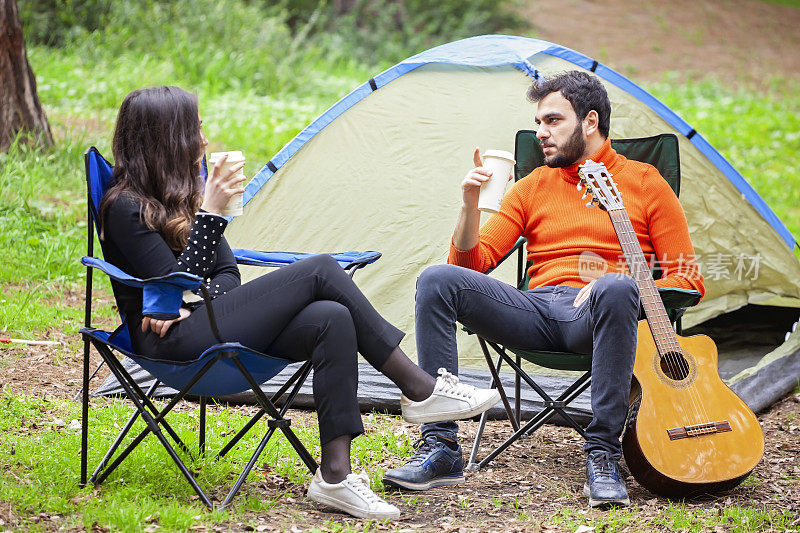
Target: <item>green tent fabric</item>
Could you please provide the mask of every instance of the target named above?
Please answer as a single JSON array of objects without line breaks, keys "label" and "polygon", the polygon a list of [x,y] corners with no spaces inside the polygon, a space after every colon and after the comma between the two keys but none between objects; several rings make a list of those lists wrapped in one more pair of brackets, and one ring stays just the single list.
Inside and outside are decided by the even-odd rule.
[{"label": "green tent fabric", "polygon": [[[406,60],[361,85],[303,130],[255,176],[246,191],[244,214],[231,222],[226,234],[233,247],[267,250],[293,249],[306,251],[379,250],[383,259],[359,275],[357,282],[380,312],[408,333],[401,346],[410,355],[416,352],[413,331],[415,280],[425,267],[445,262],[460,203],[460,181],[472,165],[473,148],[513,150],[516,131],[532,128],[535,106],[525,99],[526,90],[535,79],[574,69],[594,72],[604,82],[612,102],[611,138],[634,138],[674,132],[680,141],[681,199],[706,284],[707,293],[701,304],[685,313],[684,326],[694,332],[720,332],[719,320],[728,325],[721,329],[742,333],[721,351],[721,374],[733,386],[751,391],[745,401],[758,410],[795,386],[800,375],[800,331],[789,332],[800,314],[800,263],[793,252],[794,238],[764,202],[729,163],[687,123],[632,82],[590,58],[549,42],[506,36],[483,36],[443,45]],[[480,369],[485,363],[473,338],[459,334],[460,365]],[[513,264],[498,268],[493,275],[513,284]],[[769,341],[755,340],[754,329],[769,330]],[[245,270],[245,280],[262,272]]]}]

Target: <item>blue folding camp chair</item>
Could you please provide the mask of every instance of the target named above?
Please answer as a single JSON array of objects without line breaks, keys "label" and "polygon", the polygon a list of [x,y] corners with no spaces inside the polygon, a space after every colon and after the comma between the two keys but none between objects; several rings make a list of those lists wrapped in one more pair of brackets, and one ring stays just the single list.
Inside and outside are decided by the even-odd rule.
[{"label": "blue folding camp chair", "polygon": [[[312,474],[317,470],[317,463],[292,430],[285,415],[311,370],[311,361],[305,362],[269,399],[259,386],[274,377],[292,361],[269,356],[235,342],[225,342],[216,322],[208,290],[200,277],[184,272],[174,272],[158,278],[139,279],[94,256],[94,229],[99,230],[99,204],[111,181],[112,167],[93,146],[85,154],[88,201],[87,256],[80,261],[87,267],[86,285],[85,326],[80,331],[84,341],[81,454],[81,487],[87,484],[89,382],[89,351],[92,344],[122,387],[126,395],[134,404],[135,410],[88,480],[95,485],[101,484],[150,432],[155,435],[204,504],[210,508],[214,507],[209,497],[200,487],[165,435],[169,436],[178,447],[194,461],[193,455],[168,422],[165,416],[186,396],[199,397],[199,453],[205,454],[206,399],[252,390],[261,409],[218,453],[217,457],[223,457],[264,415],[268,415],[268,429],[220,507],[224,508],[232,501],[276,429],[281,431]],[[122,324],[112,333],[92,327],[92,271],[96,267],[117,282],[143,289],[143,314],[156,318],[177,316],[185,290],[200,291],[205,302],[211,329],[218,342],[189,362],[167,361],[133,353],[125,315],[121,316]],[[258,266],[281,267],[313,254],[267,252],[233,249],[238,263]],[[331,254],[350,275],[381,257],[377,252]],[[157,379],[145,393],[114,354],[128,356]],[[179,392],[160,410],[152,403],[151,396],[161,382]],[[112,460],[139,415],[147,426]],[[275,404],[289,391],[279,410]]]}]

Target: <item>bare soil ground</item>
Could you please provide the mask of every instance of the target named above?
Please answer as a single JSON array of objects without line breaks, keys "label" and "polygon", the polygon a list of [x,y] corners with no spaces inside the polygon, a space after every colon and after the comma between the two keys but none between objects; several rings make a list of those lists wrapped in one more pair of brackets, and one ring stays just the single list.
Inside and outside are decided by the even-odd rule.
[{"label": "bare soil ground", "polygon": [[[590,510],[582,493],[583,477],[582,439],[573,430],[562,427],[546,426],[535,434],[512,446],[488,468],[478,472],[467,472],[467,480],[456,489],[441,488],[419,493],[386,492],[387,499],[401,509],[402,519],[386,526],[403,530],[480,531],[565,531],[565,523],[553,524],[553,515],[560,512],[581,519],[603,518],[604,511]],[[751,506],[793,513],[797,518],[792,528],[800,529],[800,393],[787,398],[759,416],[766,443],[764,457],[750,478],[734,490],[687,501],[686,508],[720,515],[732,505]],[[16,392],[39,398],[72,398],[80,388],[81,344],[75,339],[65,339],[65,347],[0,348],[0,389],[8,385]],[[251,515],[240,523],[231,523],[217,530],[302,530],[324,527],[328,521],[345,522],[356,530],[366,524],[308,501],[304,496],[306,487],[290,483],[263,465],[253,481],[249,481],[243,490],[280,503],[267,516]],[[625,530],[669,530],[671,525],[664,522],[664,510],[671,504],[668,500],[652,495],[628,477],[627,482],[638,521],[621,528]],[[387,418],[393,433],[416,437],[418,428],[395,417],[370,414],[364,416],[366,431],[385,431]],[[489,422],[480,458],[510,435],[507,421]],[[468,421],[462,424],[465,461],[477,428],[477,422]],[[20,518],[5,506],[0,506],[0,524],[13,526]],[[60,519],[41,515],[37,526],[45,530],[58,530]],[[290,418],[310,424],[315,423],[315,414],[307,411],[290,411]],[[387,454],[379,465],[384,469],[397,467],[403,460]],[[232,409],[253,410],[251,406],[239,406]]]},{"label": "bare soil ground", "polygon": [[525,3],[523,11],[539,38],[569,47],[603,63],[638,82],[660,80],[666,71],[676,71],[687,77],[714,76],[728,83],[758,87],[763,78],[784,78],[788,83],[797,79],[800,69],[800,9],[762,1],[744,0],[565,0],[548,2],[537,0]]}]

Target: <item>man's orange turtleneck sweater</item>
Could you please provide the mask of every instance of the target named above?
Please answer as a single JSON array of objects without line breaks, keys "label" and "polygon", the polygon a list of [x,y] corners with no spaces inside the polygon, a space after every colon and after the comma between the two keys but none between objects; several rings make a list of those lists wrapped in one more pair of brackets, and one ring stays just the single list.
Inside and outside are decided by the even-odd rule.
[{"label": "man's orange turtleneck sweater", "polygon": [[[589,209],[576,188],[578,180],[578,163],[569,167],[561,168],[539,167],[512,187],[503,200],[500,212],[494,215],[481,227],[479,244],[467,251],[458,250],[451,242],[448,263],[483,272],[494,265],[514,244],[520,235],[527,239],[527,256],[532,265],[529,269],[530,281],[529,288],[560,284],[581,287],[588,283],[587,277],[579,272],[579,259],[582,253],[591,252],[603,258],[608,266],[607,272],[627,272],[619,243],[608,214],[599,208]],[[593,161],[604,163],[618,185],[623,202],[646,258],[649,262],[655,257],[664,272],[662,278],[655,282],[657,286],[693,289],[704,295],[703,279],[697,268],[684,212],[672,189],[655,168],[650,165],[628,159],[616,153],[607,138],[601,149],[590,157]]]}]

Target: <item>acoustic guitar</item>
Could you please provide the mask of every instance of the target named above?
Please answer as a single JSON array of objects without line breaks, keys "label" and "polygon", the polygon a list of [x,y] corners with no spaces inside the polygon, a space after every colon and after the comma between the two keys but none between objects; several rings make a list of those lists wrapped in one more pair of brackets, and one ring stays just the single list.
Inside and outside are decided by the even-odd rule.
[{"label": "acoustic guitar", "polygon": [[617,187],[603,164],[587,160],[580,168],[578,190],[585,186],[584,198],[591,194],[587,207],[598,205],[609,213],[629,270],[638,287],[646,319],[639,322],[629,417],[622,443],[625,460],[635,479],[652,493],[670,497],[687,497],[699,493],[728,489],[737,485],[752,471],[763,455],[764,443],[761,428],[752,410],[720,379],[717,368],[717,349],[712,340],[702,335],[683,337],[676,334],[668,317]]}]

